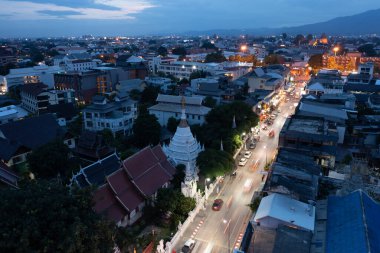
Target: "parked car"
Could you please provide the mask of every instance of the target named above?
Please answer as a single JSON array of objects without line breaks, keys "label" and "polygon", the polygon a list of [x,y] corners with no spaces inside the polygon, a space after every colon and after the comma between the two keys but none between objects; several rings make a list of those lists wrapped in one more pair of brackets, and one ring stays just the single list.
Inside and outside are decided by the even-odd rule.
[{"label": "parked car", "polygon": [[253,142],[249,145],[249,149],[255,149],[256,148],[256,144],[257,143]]},{"label": "parked car", "polygon": [[237,170],[234,170],[231,174],[232,177],[236,177],[237,173]]},{"label": "parked car", "polygon": [[190,239],[188,240],[187,240],[181,250],[181,253],[188,253],[192,252],[193,248],[194,249],[196,241],[195,243],[195,240],[191,239]]},{"label": "parked car", "polygon": [[212,210],[217,211],[219,211],[223,205],[224,201],[221,199],[215,199],[213,204],[212,206]]},{"label": "parked car", "polygon": [[263,130],[267,130],[267,126],[265,125],[263,125],[261,129]]},{"label": "parked car", "polygon": [[247,151],[244,153],[244,157],[248,159],[251,157],[252,153],[251,151]]},{"label": "parked car", "polygon": [[241,158],[239,162],[239,166],[245,166],[248,160],[247,159],[243,157],[244,158]]}]

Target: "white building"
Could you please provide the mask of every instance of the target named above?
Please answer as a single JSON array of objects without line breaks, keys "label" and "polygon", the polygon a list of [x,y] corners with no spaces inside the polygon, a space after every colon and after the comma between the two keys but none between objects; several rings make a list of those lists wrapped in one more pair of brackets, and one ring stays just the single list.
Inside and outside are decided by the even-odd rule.
[{"label": "white building", "polygon": [[169,59],[160,57],[154,57],[152,61],[149,65],[152,72],[156,75],[159,71],[168,75],[172,75],[180,79],[185,78],[189,79],[191,73],[198,71],[204,71],[213,74],[217,73],[219,71],[224,71],[224,70],[221,64],[215,63],[188,62],[186,61],[177,61],[171,57],[169,61]]},{"label": "white building", "polygon": [[[176,96],[159,94],[156,100],[157,104],[147,109],[150,114],[154,114],[157,118],[161,126],[166,126],[169,118],[174,117],[172,118],[180,119],[182,110],[181,101],[181,96]],[[212,109],[202,105],[203,101],[203,97],[197,97],[186,97],[187,122],[190,124],[203,124],[205,121],[205,115]]]},{"label": "white building", "polygon": [[80,71],[78,72],[89,70],[98,67],[102,62],[98,59],[92,60],[90,55],[86,53],[76,53],[78,54],[60,55],[55,57],[54,60],[54,64],[55,66],[59,66],[66,71]]},{"label": "white building", "polygon": [[271,194],[271,195],[264,197],[261,201],[258,209],[254,218],[254,222],[259,225],[263,227],[275,229],[282,224],[313,232],[315,224],[315,207],[311,205],[295,200],[283,195],[276,193]]},{"label": "white building", "polygon": [[22,107],[29,112],[38,114],[41,112],[47,110],[48,105],[53,105],[65,103],[74,103],[75,99],[74,90],[70,89],[64,90],[58,90],[50,89],[45,85],[41,83],[34,84],[27,84],[22,87],[20,95],[21,95]]},{"label": "white building", "polygon": [[50,88],[54,88],[54,74],[65,71],[58,66],[39,65],[32,67],[28,68],[10,69],[10,73],[2,78],[2,81],[0,80],[1,83],[3,83],[3,92],[7,92],[10,87],[18,85],[22,85],[30,83],[35,83],[42,82]]},{"label": "white building", "polygon": [[114,134],[119,132],[125,135],[129,135],[132,134],[132,127],[135,120],[137,116],[137,105],[136,101],[131,100],[127,97],[122,97],[118,95],[115,97],[114,101],[110,101],[102,96],[93,96],[93,103],[85,108],[83,111],[84,123],[85,129],[92,131],[101,131],[105,129],[110,129]]},{"label": "white building", "polygon": [[23,118],[27,116],[28,114],[25,110],[17,106],[13,105],[8,105],[10,106],[1,107],[0,110],[0,125],[15,121]]},{"label": "white building", "polygon": [[176,165],[182,164],[186,166],[184,182],[182,182],[181,189],[184,196],[191,197],[195,197],[197,191],[198,171],[196,163],[197,158],[199,153],[203,150],[199,142],[194,138],[186,119],[185,104],[185,98],[182,96],[181,120],[178,126],[175,134],[171,140],[168,146],[164,145],[163,150],[169,159]]}]

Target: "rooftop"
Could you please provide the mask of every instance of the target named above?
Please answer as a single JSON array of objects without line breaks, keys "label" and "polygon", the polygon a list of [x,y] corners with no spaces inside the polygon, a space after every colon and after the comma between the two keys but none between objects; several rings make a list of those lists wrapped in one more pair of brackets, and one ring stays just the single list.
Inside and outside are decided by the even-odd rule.
[{"label": "rooftop", "polygon": [[312,231],[314,230],[315,207],[296,200],[290,198],[280,194],[274,193],[268,196],[267,196],[262,199],[259,207],[254,218],[255,221],[258,222],[262,219],[268,217],[274,218],[287,224],[292,224],[298,227]]},{"label": "rooftop", "polygon": [[324,128],[325,128],[323,119],[304,119],[294,118],[293,116],[287,130],[301,132],[312,134],[323,134],[324,132]]}]

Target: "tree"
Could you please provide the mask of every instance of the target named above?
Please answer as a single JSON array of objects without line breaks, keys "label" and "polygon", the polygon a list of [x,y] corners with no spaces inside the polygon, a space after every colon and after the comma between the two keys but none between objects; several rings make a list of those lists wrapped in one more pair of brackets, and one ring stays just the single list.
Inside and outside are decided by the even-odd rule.
[{"label": "tree", "polygon": [[217,101],[213,98],[211,96],[207,96],[204,100],[204,106],[210,107],[211,108],[215,108],[216,104]]},{"label": "tree", "polygon": [[312,55],[309,60],[308,62],[309,66],[318,71],[320,69],[323,67],[323,58],[322,54],[315,54],[317,55]]},{"label": "tree", "polygon": [[201,48],[208,49],[217,49],[214,44],[209,41],[204,41],[201,47]]},{"label": "tree", "polygon": [[374,45],[372,44],[367,44],[360,46],[358,49],[358,51],[364,53],[367,57],[371,57],[376,56],[376,51],[374,49]]},{"label": "tree", "polygon": [[267,55],[264,59],[264,63],[267,65],[280,64],[284,64],[285,62],[284,56],[283,58],[282,56],[275,54],[269,54],[271,55]]},{"label": "tree", "polygon": [[141,97],[142,92],[140,90],[136,89],[132,89],[129,93],[129,97],[134,100],[138,101],[142,98]]},{"label": "tree", "polygon": [[156,99],[159,93],[160,89],[159,87],[149,86],[148,86],[142,91],[141,96],[141,101],[139,101],[143,104],[149,105],[153,105],[156,101]]},{"label": "tree", "polygon": [[169,53],[168,52],[166,48],[162,46],[160,46],[157,50],[158,55],[165,56]]},{"label": "tree", "polygon": [[197,164],[199,167],[200,173],[206,177],[210,177],[211,178],[224,175],[230,172],[234,167],[234,161],[231,154],[227,153],[228,152],[212,149],[207,149],[199,154],[197,158]]},{"label": "tree", "polygon": [[173,54],[178,55],[186,55],[187,53],[185,48],[183,47],[177,47],[176,49],[175,47],[172,51]]},{"label": "tree", "polygon": [[1,252],[65,252],[69,253],[80,252],[111,252],[115,244],[113,238],[116,230],[116,226],[105,220],[94,212],[92,206],[92,195],[89,189],[85,190],[80,190],[74,189],[70,192],[68,188],[59,184],[54,181],[32,181],[21,185],[20,189],[0,188],[0,196],[2,203],[0,206],[0,216],[2,223],[0,227],[1,232],[0,249]]},{"label": "tree", "polygon": [[81,134],[83,127],[83,118],[81,114],[79,114],[73,121],[68,124],[68,130],[73,136],[77,137]]},{"label": "tree", "polygon": [[197,70],[199,71],[195,71],[190,74],[189,80],[191,81],[192,79],[203,78],[208,77],[206,76],[211,75],[207,72],[202,70]]},{"label": "tree", "polygon": [[147,146],[148,145],[154,145],[158,144],[160,139],[161,127],[155,115],[140,111],[140,112],[137,118],[134,123],[133,127],[134,137],[134,142],[136,146],[142,148]]},{"label": "tree", "polygon": [[171,179],[171,183],[174,189],[181,189],[181,183],[184,181],[185,175],[186,166],[182,164],[180,164],[176,166],[176,173],[174,175],[172,181]]},{"label": "tree", "polygon": [[219,63],[222,62],[226,61],[226,59],[222,53],[221,51],[217,51],[219,52],[211,53],[206,55],[205,60],[206,63],[213,62]]},{"label": "tree", "polygon": [[177,118],[171,117],[170,117],[167,122],[167,126],[166,126],[169,131],[174,134],[176,130],[179,123],[179,120],[175,119]]},{"label": "tree", "polygon": [[306,37],[307,42],[309,42],[313,40],[313,35],[312,34],[308,34]]},{"label": "tree", "polygon": [[31,153],[28,154],[27,159],[28,164],[31,171],[39,178],[47,179],[55,177],[59,175],[63,178],[71,177],[71,172],[68,167],[69,149],[61,140],[57,140],[46,144],[36,149]]},{"label": "tree", "polygon": [[294,44],[299,45],[303,42],[305,41],[305,37],[301,34],[300,34],[296,35],[296,36],[294,40]]},{"label": "tree", "polygon": [[285,41],[286,40],[288,36],[287,33],[282,33],[282,37]]}]

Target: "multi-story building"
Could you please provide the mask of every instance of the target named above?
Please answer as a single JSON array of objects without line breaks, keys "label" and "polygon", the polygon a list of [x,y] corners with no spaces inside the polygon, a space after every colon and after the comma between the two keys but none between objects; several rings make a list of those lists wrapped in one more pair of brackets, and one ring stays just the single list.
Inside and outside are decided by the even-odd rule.
[{"label": "multi-story building", "polygon": [[11,52],[14,51],[10,48],[7,48],[3,46],[1,47],[0,48],[0,66],[4,66],[10,64],[16,64],[17,60],[16,56]]},{"label": "multi-story building", "polygon": [[33,67],[28,68],[10,69],[10,73],[4,77],[2,82],[4,86],[4,91],[7,92],[10,87],[14,86],[27,84],[32,83],[37,83],[42,82],[52,89],[54,86],[54,74],[59,73],[63,71],[59,66],[38,65]]},{"label": "multi-story building", "polygon": [[71,72],[59,73],[54,75],[55,85],[56,89],[62,90],[65,89],[72,89],[75,91],[75,95],[79,102],[89,103],[94,95],[98,93],[101,94],[114,91],[117,83],[120,81],[128,79],[129,77],[128,73],[121,68],[103,67],[97,67],[91,70],[79,72]]},{"label": "multi-story building", "polygon": [[322,69],[318,73],[316,77],[311,79],[310,81],[307,85],[305,89],[306,93],[311,94],[321,95],[322,94],[339,94],[343,93],[343,91],[345,84],[343,80],[339,71],[337,70]]},{"label": "multi-story building", "polygon": [[54,65],[60,67],[66,71],[83,71],[95,68],[101,63],[101,60],[92,60],[90,55],[86,53],[73,53],[75,54],[65,55],[60,55],[55,57],[54,60]]},{"label": "multi-story building", "polygon": [[23,109],[18,106],[12,105],[8,105],[10,106],[1,107],[0,110],[0,125],[15,121],[23,118],[29,114]]},{"label": "multi-story building", "polygon": [[180,79],[185,78],[189,79],[191,73],[198,71],[204,71],[213,74],[219,71],[225,71],[222,65],[217,63],[205,63],[197,62],[177,61],[173,58],[154,57],[150,64],[150,68],[154,74],[161,72],[170,75],[174,76]]},{"label": "multi-story building", "polygon": [[137,102],[132,100],[127,97],[123,97],[119,95],[116,96],[112,102],[103,96],[98,95],[93,97],[92,104],[88,106],[83,110],[84,124],[86,130],[95,131],[101,131],[105,129],[110,129],[114,134],[119,133],[126,135],[132,134],[132,127],[135,120],[137,116]]},{"label": "multi-story building", "polygon": [[296,150],[300,152],[306,152],[315,158],[318,164],[325,168],[333,168],[335,164],[336,149],[338,140],[338,131],[335,124],[333,124],[321,117],[300,116],[296,115],[289,119],[288,117],[279,135],[279,148],[286,148],[292,150]]},{"label": "multi-story building", "polygon": [[46,111],[49,105],[53,105],[67,103],[75,103],[74,91],[69,89],[64,90],[60,90],[48,89],[48,86],[41,83],[37,83],[35,84],[25,84],[22,88],[20,95],[21,95],[22,104],[21,106],[26,110],[32,113],[38,114],[42,113]]},{"label": "multi-story building", "polygon": [[[165,95],[159,94],[156,100],[157,104],[147,109],[150,114],[154,114],[157,118],[161,126],[166,126],[169,118],[173,117],[178,120],[179,120],[181,116],[182,106],[182,97],[180,96]],[[189,124],[203,124],[205,121],[205,115],[212,109],[202,105],[204,97],[198,96],[200,97],[185,97],[186,109],[186,114],[187,120]]]}]

